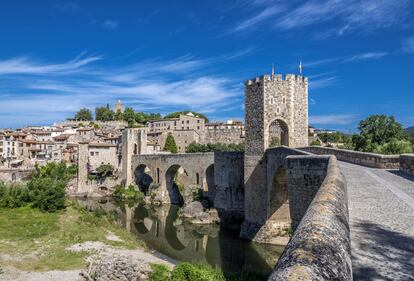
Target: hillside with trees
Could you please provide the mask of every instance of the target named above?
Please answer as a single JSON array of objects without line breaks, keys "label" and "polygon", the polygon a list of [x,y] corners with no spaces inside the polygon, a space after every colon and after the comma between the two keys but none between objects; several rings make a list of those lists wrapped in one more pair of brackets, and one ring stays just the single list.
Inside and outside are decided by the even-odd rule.
[{"label": "hillside with trees", "polygon": [[409,133],[412,138],[414,138],[414,126],[412,126],[405,129],[408,133]]},{"label": "hillside with trees", "polygon": [[399,122],[397,122],[393,116],[379,115],[372,115],[361,121],[358,126],[359,134],[355,134],[350,137],[344,147],[345,148],[359,151],[380,153],[381,154],[393,154],[412,153],[414,150],[414,140],[406,130],[402,126]]},{"label": "hillside with trees", "polygon": [[197,116],[204,119],[206,121],[204,122],[209,122],[209,120],[204,114],[192,111],[177,111],[179,112],[175,112],[165,115],[167,116],[164,116],[165,119],[172,118],[178,118],[181,114],[185,115],[186,114],[191,113],[195,116]]}]

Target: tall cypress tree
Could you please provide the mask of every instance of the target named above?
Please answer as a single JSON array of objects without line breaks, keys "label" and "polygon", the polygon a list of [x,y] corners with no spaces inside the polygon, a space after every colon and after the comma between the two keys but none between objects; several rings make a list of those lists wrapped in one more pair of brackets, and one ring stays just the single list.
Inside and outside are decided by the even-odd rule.
[{"label": "tall cypress tree", "polygon": [[165,142],[164,149],[164,151],[170,151],[172,153],[177,153],[178,151],[176,143],[174,138],[172,134],[168,134],[167,138]]}]

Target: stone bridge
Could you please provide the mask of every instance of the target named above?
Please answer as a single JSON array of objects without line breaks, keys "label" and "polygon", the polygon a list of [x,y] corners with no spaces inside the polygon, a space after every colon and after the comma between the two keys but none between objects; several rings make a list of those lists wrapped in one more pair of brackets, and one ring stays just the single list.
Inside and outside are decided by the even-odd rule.
[{"label": "stone bridge", "polygon": [[243,218],[244,204],[243,171],[243,153],[231,152],[218,152],[214,153],[174,154],[142,155],[133,155],[131,162],[131,174],[133,178],[129,180],[137,185],[145,191],[152,185],[157,187],[157,195],[163,203],[183,204],[183,195],[184,189],[190,186],[197,186],[202,189],[205,197],[209,199],[211,203],[225,215],[231,216],[240,220]]}]

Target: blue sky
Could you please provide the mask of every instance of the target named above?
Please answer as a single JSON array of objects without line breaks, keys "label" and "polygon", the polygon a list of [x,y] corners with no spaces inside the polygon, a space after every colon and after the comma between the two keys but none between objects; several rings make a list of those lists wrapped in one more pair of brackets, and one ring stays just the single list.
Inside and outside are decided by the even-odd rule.
[{"label": "blue sky", "polygon": [[94,108],[107,103],[113,104],[118,98],[138,111],[167,113],[171,111],[189,109],[206,113],[212,120],[243,119],[243,81],[270,72],[274,62],[277,73],[297,73],[299,61],[303,59],[304,75],[309,76],[309,112],[311,124],[317,127],[354,131],[359,121],[371,114],[380,113],[393,115],[405,126],[414,125],[414,0],[342,0],[276,1],[266,0],[234,1],[50,1],[15,1],[3,1],[0,5],[0,127],[17,127],[29,124],[48,124],[71,117],[76,110],[82,107]]}]

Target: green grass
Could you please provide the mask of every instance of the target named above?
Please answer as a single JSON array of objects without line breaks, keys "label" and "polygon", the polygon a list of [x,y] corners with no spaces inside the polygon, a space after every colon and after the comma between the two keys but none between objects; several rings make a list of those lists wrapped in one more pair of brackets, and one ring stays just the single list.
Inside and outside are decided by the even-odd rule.
[{"label": "green grass", "polygon": [[[23,270],[33,271],[64,270],[80,268],[84,267],[86,263],[84,258],[89,254],[85,252],[75,253],[65,250],[72,245],[89,241],[99,241],[112,246],[132,249],[143,246],[143,243],[136,240],[134,236],[115,224],[106,213],[91,213],[73,204],[71,204],[66,210],[55,213],[47,213],[27,206],[13,209],[0,208],[0,261],[4,264],[11,265]],[[106,240],[106,235],[111,232],[123,240],[122,242]],[[13,257],[13,259],[1,258],[2,254]]]}]

